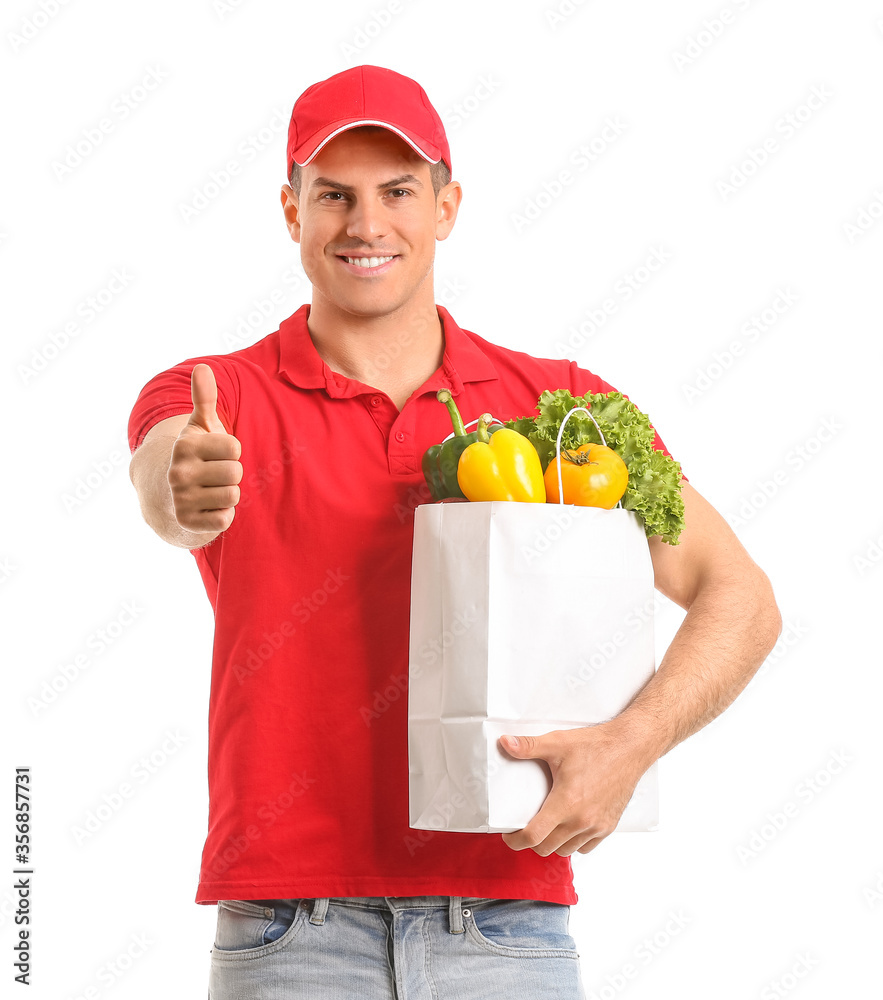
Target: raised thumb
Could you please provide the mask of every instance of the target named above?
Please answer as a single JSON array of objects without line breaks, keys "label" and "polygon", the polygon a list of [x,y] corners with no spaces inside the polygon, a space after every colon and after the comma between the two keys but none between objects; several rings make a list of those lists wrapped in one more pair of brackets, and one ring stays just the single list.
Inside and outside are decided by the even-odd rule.
[{"label": "raised thumb", "polygon": [[205,431],[227,433],[217,414],[217,400],[218,396],[217,385],[212,369],[209,365],[201,363],[194,366],[191,375],[191,391],[193,406],[193,410],[190,417],[189,424],[199,426]]}]

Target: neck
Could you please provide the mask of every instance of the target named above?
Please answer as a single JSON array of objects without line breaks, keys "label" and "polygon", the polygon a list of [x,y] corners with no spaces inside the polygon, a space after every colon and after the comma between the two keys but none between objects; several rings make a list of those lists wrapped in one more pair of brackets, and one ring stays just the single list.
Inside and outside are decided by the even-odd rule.
[{"label": "neck", "polygon": [[400,410],[414,391],[441,366],[444,352],[443,326],[433,300],[409,303],[392,313],[381,316],[357,316],[342,310],[314,291],[308,321],[310,336],[321,358],[333,371],[387,393]]}]

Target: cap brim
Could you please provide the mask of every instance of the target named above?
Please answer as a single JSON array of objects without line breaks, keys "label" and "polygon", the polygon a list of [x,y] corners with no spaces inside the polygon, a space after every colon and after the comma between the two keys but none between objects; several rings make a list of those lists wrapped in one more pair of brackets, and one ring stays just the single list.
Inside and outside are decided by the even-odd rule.
[{"label": "cap brim", "polygon": [[314,134],[294,150],[293,161],[302,167],[308,165],[311,161],[329,141],[344,131],[361,126],[379,126],[395,133],[411,146],[422,158],[432,164],[438,163],[441,158],[441,150],[436,146],[423,139],[417,139],[391,123],[371,119],[357,118],[335,122]]}]

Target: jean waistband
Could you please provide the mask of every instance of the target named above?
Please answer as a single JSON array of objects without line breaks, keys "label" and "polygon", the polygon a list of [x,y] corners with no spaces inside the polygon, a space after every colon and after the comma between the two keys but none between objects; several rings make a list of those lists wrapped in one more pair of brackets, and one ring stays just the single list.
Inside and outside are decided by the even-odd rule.
[{"label": "jean waistband", "polygon": [[311,910],[310,922],[319,925],[324,924],[331,903],[365,909],[377,909],[389,912],[406,909],[444,909],[448,910],[449,929],[451,933],[464,933],[463,912],[467,905],[490,901],[491,897],[425,896],[385,897],[332,897],[309,899],[304,901]]}]

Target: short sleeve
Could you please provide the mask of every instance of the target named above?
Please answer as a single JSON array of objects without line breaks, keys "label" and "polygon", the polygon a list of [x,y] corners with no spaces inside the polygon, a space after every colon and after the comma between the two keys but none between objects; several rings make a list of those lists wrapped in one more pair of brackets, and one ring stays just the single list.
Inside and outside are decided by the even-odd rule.
[{"label": "short sleeve", "polygon": [[197,363],[206,363],[212,368],[218,388],[218,415],[228,432],[234,433],[239,401],[239,383],[234,364],[227,359],[215,355],[188,359],[156,375],[143,386],[135,402],[128,421],[128,442],[132,454],[139,447],[150,428],[163,419],[192,411],[191,373]]},{"label": "short sleeve", "polygon": [[[571,362],[571,393],[575,396],[582,396],[589,392],[596,393],[605,393],[619,390],[588,370],[580,368],[575,362]],[[651,420],[651,426],[654,431],[654,448],[661,451],[666,455],[676,460],[667,448]],[[681,475],[685,481],[689,481],[682,468]],[[629,396],[623,392],[623,396],[633,402]],[[640,409],[639,404],[635,404]]]}]

